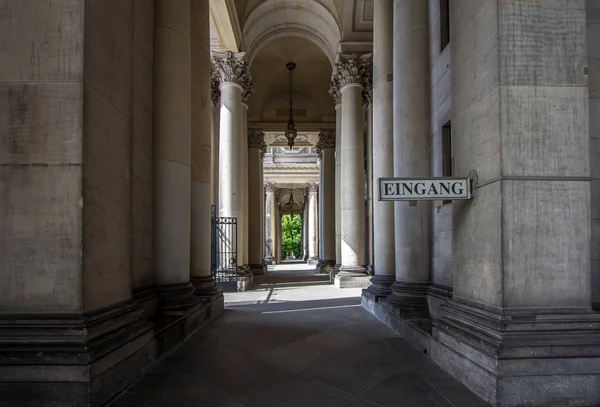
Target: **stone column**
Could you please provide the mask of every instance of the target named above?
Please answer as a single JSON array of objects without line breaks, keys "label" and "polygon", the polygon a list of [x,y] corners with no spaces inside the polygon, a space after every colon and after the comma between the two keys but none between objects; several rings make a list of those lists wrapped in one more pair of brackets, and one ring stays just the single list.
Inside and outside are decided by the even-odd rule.
[{"label": "stone column", "polygon": [[262,164],[262,160],[261,155],[266,145],[264,141],[264,133],[258,129],[248,129],[248,174],[248,229],[249,233],[248,240],[248,258],[251,271],[255,274],[264,274],[263,255],[264,257],[262,230],[261,223],[265,223],[261,211],[262,205],[261,203],[264,199],[264,186],[261,182]]},{"label": "stone column", "polygon": [[277,189],[276,185],[271,182],[265,183],[266,204],[265,221],[266,234],[265,235],[265,264],[275,264],[275,245],[277,232],[276,231],[276,198],[275,193]]},{"label": "stone column", "polygon": [[153,214],[154,236],[154,278],[160,298],[160,304],[165,309],[174,309],[185,308],[197,303],[198,299],[193,295],[195,289],[190,283],[191,205],[191,115],[192,86],[191,77],[191,52],[190,1],[175,2],[159,1],[156,6],[155,27],[154,114],[154,199]]},{"label": "stone column", "polygon": [[309,264],[316,264],[319,255],[318,250],[318,184],[314,183],[307,186],[309,199],[308,210],[308,234]]},{"label": "stone column", "polygon": [[260,249],[261,263],[264,267],[264,271],[267,272],[266,264],[264,260],[265,254],[266,228],[266,194],[264,186],[264,159],[266,152],[267,148],[266,143],[261,149],[260,153],[259,172],[260,200]]},{"label": "stone column", "polygon": [[336,136],[335,132],[329,131],[322,131],[319,135],[318,147],[321,151],[321,161],[320,174],[321,182],[319,186],[320,194],[319,200],[320,206],[320,211],[319,215],[321,220],[320,229],[322,240],[320,255],[320,268],[335,266],[335,167],[336,169],[335,160]]},{"label": "stone column", "polygon": [[373,192],[373,229],[377,232],[373,234],[374,275],[371,279],[370,292],[376,295],[386,296],[391,293],[390,285],[395,281],[395,246],[394,223],[394,202],[378,201],[378,179],[384,177],[392,177],[394,160],[393,149],[393,85],[392,77],[393,73],[393,2],[386,0],[374,0],[373,81],[372,107],[373,113],[373,174],[372,178]]},{"label": "stone column", "polygon": [[219,119],[220,115],[220,97],[221,93],[219,87],[219,81],[214,69],[211,78],[211,105],[212,109],[211,124],[211,202],[217,209],[218,214],[219,198],[218,194],[219,190],[219,129],[220,123]]},{"label": "stone column", "polygon": [[275,251],[276,255],[277,263],[281,263],[282,259],[281,247],[282,233],[282,220],[281,205],[277,201],[276,222],[276,234]]},{"label": "stone column", "polygon": [[[393,84],[394,128],[394,177],[429,177],[431,172],[430,101],[428,7],[427,2],[408,1],[410,2],[394,3],[394,31],[393,75],[395,79]],[[391,287],[393,292],[387,299],[391,303],[405,315],[428,316],[428,307],[426,293],[430,277],[430,231],[431,205],[429,201],[395,202],[395,242],[396,280]]]},{"label": "stone column", "polygon": [[242,250],[241,258],[245,269],[249,270],[249,201],[249,187],[248,144],[247,113],[251,87],[246,85],[242,94],[242,124],[243,153],[241,166],[243,170],[241,175],[243,180],[242,188],[243,200],[243,214],[241,218],[241,224],[239,228]]},{"label": "stone column", "polygon": [[365,258],[367,271],[371,274],[373,267],[373,194],[372,171],[372,152],[373,130],[372,92],[372,82],[370,76],[365,82],[365,89],[363,93],[363,105],[365,112],[365,154],[364,163],[365,167],[364,174],[365,179],[364,183],[365,187],[365,204],[366,218],[365,222],[366,232],[366,253]]},{"label": "stone column", "polygon": [[[590,164],[586,35],[584,2],[546,2],[489,0],[484,3],[453,2],[450,14],[452,75],[451,84],[453,142],[456,176],[476,175],[476,184],[472,201],[453,201],[453,298],[443,308],[443,317],[433,329],[432,358],[491,404],[501,406],[600,405],[600,315],[591,311],[590,289]],[[412,31],[427,21],[426,13],[405,28]],[[465,24],[465,16],[479,16],[479,24]]]},{"label": "stone column", "polygon": [[246,60],[245,53],[219,53],[213,52],[213,61],[220,85],[221,95],[220,127],[219,134],[219,198],[220,202],[219,215],[223,217],[234,217],[238,219],[238,239],[235,243],[238,255],[238,267],[242,267],[243,257],[243,223],[239,224],[244,214],[243,184],[244,180],[243,174],[248,170],[243,167],[244,153],[248,145],[243,137],[245,133],[243,122],[242,92],[248,85],[250,79]]},{"label": "stone column", "polygon": [[341,160],[340,207],[342,264],[340,271],[335,278],[335,286],[341,288],[347,287],[368,286],[365,264],[365,202],[364,179],[363,100],[363,94],[365,78],[370,76],[371,55],[367,54],[361,56],[340,54],[333,73],[332,84],[340,89],[342,97]]},{"label": "stone column", "polygon": [[341,188],[341,180],[340,176],[341,166],[341,115],[342,111],[341,106],[341,96],[338,85],[332,85],[330,92],[335,104],[336,116],[336,131],[335,168],[335,237],[336,241],[335,245],[336,257],[335,269],[338,270],[341,265],[341,221],[340,214],[341,202],[340,198]]},{"label": "stone column", "polygon": [[217,289],[211,273],[211,192],[211,168],[210,164],[212,159],[211,145],[213,138],[211,125],[213,113],[211,101],[211,68],[209,14],[208,2],[192,2],[191,35],[191,72],[193,72],[191,87],[192,95],[191,100],[192,104],[191,177],[191,281],[195,288],[197,295],[204,297],[217,294]]},{"label": "stone column", "polygon": [[[316,267],[317,272],[321,272],[321,265],[323,250],[322,252],[323,238],[323,213],[322,209],[323,204],[323,200],[319,198],[317,201],[317,207],[318,217],[317,222],[318,226],[317,230],[318,240],[318,261]],[[320,147],[317,142],[316,150],[318,156],[317,160],[317,164],[319,168],[319,176],[318,185],[322,185],[323,171],[323,161],[322,152]]]},{"label": "stone column", "polygon": [[309,220],[308,211],[308,194],[306,190],[305,191],[303,207],[303,239],[304,253],[303,260],[308,261],[309,256],[309,252],[308,245],[309,247],[308,234],[308,218]]}]

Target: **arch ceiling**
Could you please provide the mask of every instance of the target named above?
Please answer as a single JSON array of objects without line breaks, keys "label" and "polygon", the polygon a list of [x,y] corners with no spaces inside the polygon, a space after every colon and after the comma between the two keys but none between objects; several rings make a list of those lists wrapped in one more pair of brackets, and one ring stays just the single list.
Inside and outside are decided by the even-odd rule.
[{"label": "arch ceiling", "polygon": [[341,40],[341,30],[337,14],[337,8],[332,0],[323,1],[311,0],[250,0],[243,13],[247,16],[243,20],[243,34],[250,62],[252,62],[256,54],[271,41],[284,37],[297,37],[309,40],[318,46],[329,59],[333,66],[338,45]]},{"label": "arch ceiling", "polygon": [[282,210],[286,213],[290,211],[289,203],[290,195],[290,191],[291,189],[294,201],[294,214],[300,214],[305,199],[304,196],[304,190],[297,188],[292,188],[290,189],[279,189],[279,194],[278,201],[281,206]]},{"label": "arch ceiling", "polygon": [[[287,62],[292,61],[296,63],[296,68],[293,73],[294,122],[299,123],[311,123],[335,120],[335,111],[333,102],[328,92],[332,69],[328,58],[319,47],[307,39],[296,37],[282,37],[272,41],[262,48],[256,56],[251,66],[251,72],[253,80],[254,92],[249,106],[248,117],[249,122],[287,123],[289,115],[289,72],[286,67]],[[284,124],[281,129],[285,128]]]}]

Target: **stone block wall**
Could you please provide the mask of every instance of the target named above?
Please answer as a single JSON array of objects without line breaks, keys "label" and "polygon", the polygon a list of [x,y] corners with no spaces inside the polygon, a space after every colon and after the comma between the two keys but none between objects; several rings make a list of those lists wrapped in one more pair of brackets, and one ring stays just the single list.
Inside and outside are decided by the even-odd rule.
[{"label": "stone block wall", "polygon": [[[443,127],[451,120],[450,65],[450,47],[446,46],[442,51],[441,44],[441,19],[440,0],[429,0],[429,36],[431,72],[430,78],[431,82],[430,100],[431,106],[431,136],[432,158],[432,176],[437,177],[443,176]],[[430,315],[435,319],[440,317],[440,306],[449,296],[452,285],[452,201],[435,201],[432,206],[431,280],[432,287],[438,288],[430,291],[429,299]]]}]

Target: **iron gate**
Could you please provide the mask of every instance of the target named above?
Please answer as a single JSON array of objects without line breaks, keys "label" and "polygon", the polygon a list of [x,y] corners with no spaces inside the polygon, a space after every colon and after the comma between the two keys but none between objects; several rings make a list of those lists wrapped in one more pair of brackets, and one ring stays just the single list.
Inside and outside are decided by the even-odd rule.
[{"label": "iron gate", "polygon": [[225,291],[237,291],[238,287],[238,280],[237,243],[237,218],[231,217],[220,217],[216,216],[216,207],[212,206],[212,217],[211,226],[212,230],[211,237],[211,261],[212,274],[219,289]]}]

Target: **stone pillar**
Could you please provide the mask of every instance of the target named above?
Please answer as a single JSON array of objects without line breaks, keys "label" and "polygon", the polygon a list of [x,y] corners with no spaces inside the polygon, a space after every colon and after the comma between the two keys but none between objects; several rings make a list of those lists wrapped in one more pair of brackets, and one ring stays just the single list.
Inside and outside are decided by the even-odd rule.
[{"label": "stone pillar", "polygon": [[[2,43],[0,129],[0,397],[2,406],[76,406],[103,405],[153,365],[155,354],[153,325],[145,320],[137,302],[132,301],[132,227],[136,222],[134,175],[140,174],[133,164],[139,164],[148,186],[152,170],[147,156],[135,158],[137,137],[149,142],[148,132],[152,132],[152,84],[153,2],[133,8],[133,2],[65,2],[61,0],[2,2],[0,16]],[[171,25],[159,8],[157,18],[166,25]],[[141,50],[149,51],[141,61],[135,58]],[[151,221],[143,227],[151,233]],[[181,37],[182,48],[189,39]],[[132,84],[134,74],[140,80]],[[144,201],[144,210],[152,205]]]},{"label": "stone pillar", "polygon": [[321,181],[319,186],[320,192],[320,216],[321,220],[320,229],[322,240],[320,255],[320,268],[335,266],[335,170],[336,166],[335,161],[336,136],[335,132],[329,131],[322,131],[319,135],[318,147],[321,152],[321,160],[320,175]]},{"label": "stone pillar", "polygon": [[365,187],[365,201],[366,220],[365,224],[366,230],[366,266],[367,270],[371,275],[373,267],[373,197],[372,170],[372,152],[373,130],[372,92],[372,84],[370,76],[365,82],[365,89],[363,93],[363,106],[366,113],[365,124],[365,154],[364,163],[365,167],[364,174],[365,179],[364,183]]},{"label": "stone pillar", "polygon": [[261,263],[264,267],[264,271],[267,271],[265,260],[265,252],[266,230],[266,194],[264,186],[264,159],[266,152],[267,148],[266,143],[260,151],[259,174],[260,198],[260,247],[259,247],[261,259]]},{"label": "stone pillar", "polygon": [[213,61],[220,85],[221,95],[220,127],[219,134],[219,216],[226,217],[234,217],[238,219],[238,239],[235,243],[238,255],[238,267],[242,269],[243,255],[243,224],[244,204],[243,190],[244,174],[248,169],[243,167],[244,157],[244,152],[247,148],[247,143],[244,138],[245,131],[243,125],[242,91],[247,87],[250,79],[246,60],[245,53],[219,53],[213,52]]},{"label": "stone pillar", "polygon": [[275,193],[277,189],[276,185],[271,182],[267,182],[264,187],[266,196],[265,226],[266,230],[265,239],[265,263],[270,265],[275,263],[276,254],[275,253],[276,245],[275,246],[277,232],[276,231],[276,198]]},{"label": "stone pillar", "polygon": [[248,240],[248,254],[250,269],[255,274],[264,274],[263,255],[264,257],[264,243],[261,224],[265,222],[262,216],[262,205],[261,203],[264,199],[264,187],[261,182],[262,166],[262,160],[261,156],[266,145],[264,141],[264,133],[260,130],[251,128],[248,132],[248,214],[248,229],[249,233]]},{"label": "stone pillar", "polygon": [[[600,37],[600,9],[594,0],[586,0],[587,39],[588,63],[589,71],[588,78],[590,145],[591,156],[590,171],[592,179],[591,186],[591,248],[600,248],[600,49],[597,45]],[[600,250],[593,249],[591,253],[591,267],[592,305],[595,310],[600,310]]]},{"label": "stone pillar", "polygon": [[341,192],[341,141],[341,115],[342,111],[341,106],[341,95],[337,86],[332,86],[330,92],[334,100],[336,113],[336,131],[335,168],[335,237],[336,241],[335,245],[336,257],[335,269],[338,270],[341,265],[341,210],[340,212],[341,204],[340,194]]},{"label": "stone pillar", "polygon": [[306,191],[305,191],[303,207],[303,243],[304,251],[303,260],[308,261],[309,256],[309,252],[308,245],[309,247],[308,234],[308,218],[309,220],[308,211],[308,195]]},{"label": "stone pillar", "polygon": [[277,201],[276,220],[276,237],[275,248],[276,258],[278,265],[283,260],[281,251],[282,231],[282,220],[281,205]]},{"label": "stone pillar", "polygon": [[[484,3],[453,2],[450,10],[452,77],[452,121],[456,176],[477,175],[472,201],[453,201],[453,298],[443,308],[443,317],[433,329],[432,356],[436,362],[494,406],[600,405],[600,315],[591,311],[590,288],[590,163],[588,116],[588,91],[585,14],[582,2],[546,2],[489,0]],[[426,16],[411,19],[405,30],[413,32],[428,20]],[[479,18],[477,25],[464,19]]]},{"label": "stone pillar", "polygon": [[211,165],[206,165],[212,161],[211,143],[214,141],[211,126],[213,111],[211,100],[211,68],[209,14],[208,2],[192,2],[191,35],[191,72],[193,72],[191,87],[192,95],[191,99],[192,105],[191,176],[191,281],[195,288],[195,294],[203,297],[217,295],[217,289],[211,273],[211,192]]},{"label": "stone pillar", "polygon": [[212,109],[211,124],[211,202],[216,208],[218,214],[219,198],[218,194],[219,192],[219,145],[220,107],[220,93],[218,77],[214,71],[214,69],[211,78],[211,105]]},{"label": "stone pillar", "polygon": [[365,202],[364,179],[364,149],[363,126],[363,94],[365,78],[370,76],[371,55],[367,54],[361,56],[340,54],[333,73],[332,85],[339,88],[342,97],[341,158],[340,213],[342,264],[339,272],[335,278],[335,284],[338,288],[368,286],[365,264]]},{"label": "stone pillar", "polygon": [[241,167],[243,168],[242,175],[243,182],[242,186],[243,202],[243,214],[241,218],[242,223],[239,227],[240,236],[241,240],[240,244],[242,247],[242,253],[241,257],[243,266],[247,270],[249,270],[249,214],[249,181],[248,140],[247,117],[248,105],[250,97],[251,86],[246,86],[242,94],[242,125],[243,153]]},{"label": "stone pillar", "polygon": [[314,183],[307,186],[309,199],[308,210],[308,234],[309,264],[316,264],[319,255],[318,250],[318,184]]},{"label": "stone pillar", "polygon": [[373,81],[372,107],[373,113],[373,174],[372,178],[373,192],[373,228],[376,232],[373,236],[373,267],[374,275],[371,279],[370,292],[376,295],[386,296],[391,293],[390,285],[395,281],[395,247],[394,224],[394,202],[378,201],[378,179],[384,177],[392,177],[394,160],[393,149],[393,85],[392,77],[393,71],[393,2],[386,0],[374,0]]},{"label": "stone pillar", "polygon": [[192,93],[191,50],[190,1],[172,2],[161,0],[156,3],[155,28],[154,137],[154,205],[153,209],[154,241],[154,278],[160,298],[161,307],[168,310],[188,307],[197,303],[198,299],[193,294],[195,290],[190,282],[191,208],[191,107]]},{"label": "stone pillar", "polygon": [[[319,198],[317,201],[317,209],[318,217],[317,221],[318,227],[318,257],[319,259],[316,265],[317,272],[321,271],[323,248],[323,200]],[[318,156],[317,163],[319,170],[319,174],[318,185],[322,185],[323,173],[323,159],[322,152],[320,147],[317,142],[316,150]]]},{"label": "stone pillar", "polygon": [[[431,175],[430,107],[428,5],[426,1],[394,2],[394,25],[393,82],[394,130],[394,177],[427,177]],[[395,244],[396,280],[391,287],[393,292],[386,300],[405,315],[428,316],[428,306],[426,296],[427,289],[430,278],[430,230],[431,208],[430,201],[402,202],[395,202],[394,218],[395,222]]]}]

